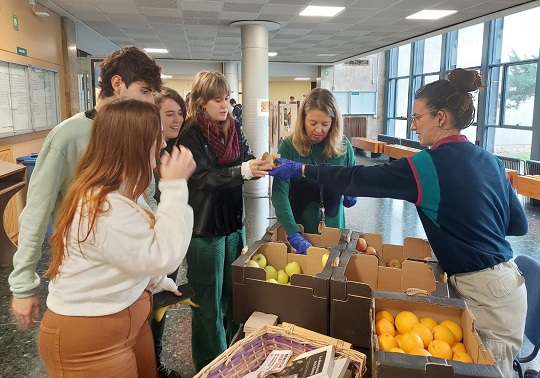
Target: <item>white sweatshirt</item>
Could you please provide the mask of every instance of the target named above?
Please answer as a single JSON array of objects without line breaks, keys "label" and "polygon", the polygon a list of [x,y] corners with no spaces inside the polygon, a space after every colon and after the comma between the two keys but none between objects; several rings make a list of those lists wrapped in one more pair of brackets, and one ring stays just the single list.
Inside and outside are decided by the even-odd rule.
[{"label": "white sweatshirt", "polygon": [[116,192],[109,194],[106,198],[110,205],[109,211],[97,218],[94,227],[95,232],[89,236],[87,241],[79,244],[77,227],[81,218],[82,230],[87,230],[87,218],[77,213],[72,224],[67,252],[56,279],[49,283],[48,308],[58,314],[69,316],[102,316],[120,312],[135,302],[146,288],[156,292],[165,290],[174,291],[177,287],[175,283],[165,276],[177,268],[186,254],[191,238],[193,226],[193,210],[188,204],[188,190],[186,180],[168,180],[158,182],[161,193],[161,201],[157,209],[155,226],[151,227],[151,218],[145,210],[152,211],[142,198],[136,203]]}]

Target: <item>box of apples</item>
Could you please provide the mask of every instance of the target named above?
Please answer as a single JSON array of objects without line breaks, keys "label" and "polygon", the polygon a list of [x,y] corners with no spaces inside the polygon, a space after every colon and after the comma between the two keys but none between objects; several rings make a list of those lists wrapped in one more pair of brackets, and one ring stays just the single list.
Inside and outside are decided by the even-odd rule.
[{"label": "box of apples", "polygon": [[448,287],[444,273],[437,262],[431,259],[431,248],[427,241],[417,238],[405,238],[403,246],[399,245],[383,244],[381,234],[374,234],[353,232],[351,240],[348,244],[347,249],[341,253],[339,265],[334,269],[331,279],[331,304],[330,335],[349,342],[356,346],[363,348],[370,348],[371,323],[369,311],[374,291],[398,292],[413,291],[443,297],[449,297]]},{"label": "box of apples", "polygon": [[438,378],[469,377],[481,377],[502,378],[503,374],[497,366],[491,353],[483,344],[474,327],[474,317],[467,308],[465,302],[459,299],[418,296],[408,296],[402,293],[377,292],[372,300],[370,313],[372,326],[371,337],[372,376],[380,378],[409,377]]},{"label": "box of apples", "polygon": [[329,299],[330,279],[334,267],[339,261],[340,250],[315,247],[309,248],[306,255],[290,253],[290,247],[284,243],[260,240],[252,244],[232,265],[233,291],[233,318],[235,322],[245,323],[254,311],[278,315],[278,322],[288,322],[327,335],[329,330]]}]

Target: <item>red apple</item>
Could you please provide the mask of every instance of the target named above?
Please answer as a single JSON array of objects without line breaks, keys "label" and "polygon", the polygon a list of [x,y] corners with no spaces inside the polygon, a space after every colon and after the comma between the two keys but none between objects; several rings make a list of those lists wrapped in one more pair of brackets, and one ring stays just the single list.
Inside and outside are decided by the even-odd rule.
[{"label": "red apple", "polygon": [[364,252],[368,246],[366,240],[362,238],[358,238],[358,239],[356,243],[356,250],[360,252]]},{"label": "red apple", "polygon": [[400,260],[396,258],[391,258],[393,259],[389,259],[386,264],[387,267],[391,267],[401,269],[402,267],[401,261]]},{"label": "red apple", "polygon": [[376,255],[377,253],[374,247],[372,246],[367,246],[367,247],[364,252],[367,254],[371,254]]}]

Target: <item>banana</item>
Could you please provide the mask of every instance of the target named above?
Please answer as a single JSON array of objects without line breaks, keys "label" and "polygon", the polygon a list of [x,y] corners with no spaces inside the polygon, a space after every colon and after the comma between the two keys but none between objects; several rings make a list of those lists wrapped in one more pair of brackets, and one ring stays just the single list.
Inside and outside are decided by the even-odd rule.
[{"label": "banana", "polygon": [[165,314],[170,305],[168,305],[155,310],[154,315],[155,320],[158,322],[160,322]]},{"label": "banana", "polygon": [[[164,316],[170,305],[167,305],[155,310],[154,315],[155,321],[160,322]],[[189,305],[193,307],[200,307],[189,298],[188,299],[178,302],[178,304],[184,304]]]}]

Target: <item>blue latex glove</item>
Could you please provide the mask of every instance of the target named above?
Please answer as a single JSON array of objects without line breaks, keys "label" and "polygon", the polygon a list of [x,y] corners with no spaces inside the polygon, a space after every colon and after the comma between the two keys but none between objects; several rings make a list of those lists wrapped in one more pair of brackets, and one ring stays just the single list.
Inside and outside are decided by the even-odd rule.
[{"label": "blue latex glove", "polygon": [[279,166],[273,168],[272,170],[268,171],[268,174],[279,179],[285,179],[283,180],[289,179],[292,177],[297,176],[302,174],[302,163],[297,162],[283,158],[277,158],[273,161],[277,164],[279,164]]},{"label": "blue latex glove", "polygon": [[348,208],[352,207],[353,206],[357,203],[357,197],[351,196],[344,196],[343,201],[343,205]]},{"label": "blue latex glove", "polygon": [[297,254],[300,254],[305,255],[307,251],[308,248],[312,246],[310,242],[305,239],[299,232],[297,232],[287,237],[287,239],[293,248],[295,248]]}]

